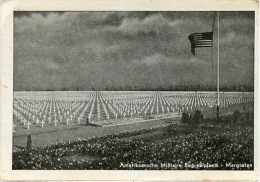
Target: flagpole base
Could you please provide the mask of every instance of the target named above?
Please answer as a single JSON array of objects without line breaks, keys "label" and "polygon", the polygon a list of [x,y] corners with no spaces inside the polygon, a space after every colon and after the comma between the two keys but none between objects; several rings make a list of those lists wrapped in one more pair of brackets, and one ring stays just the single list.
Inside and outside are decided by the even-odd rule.
[{"label": "flagpole base", "polygon": [[219,122],[219,106],[217,106],[217,119]]}]

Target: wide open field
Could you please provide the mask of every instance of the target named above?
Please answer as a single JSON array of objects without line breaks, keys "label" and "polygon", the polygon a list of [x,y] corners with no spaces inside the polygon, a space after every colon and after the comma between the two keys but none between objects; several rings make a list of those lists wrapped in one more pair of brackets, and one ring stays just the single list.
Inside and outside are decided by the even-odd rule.
[{"label": "wide open field", "polygon": [[[56,169],[78,170],[105,169],[110,170],[114,169],[127,170],[131,169],[140,170],[148,169],[151,170],[181,170],[185,169],[194,170],[254,170],[253,162],[254,150],[254,138],[252,120],[252,113],[247,121],[243,119],[243,114],[239,113],[239,120],[232,120],[233,116],[221,117],[221,121],[217,122],[214,120],[206,119],[202,122],[197,124],[182,124],[178,122],[172,122],[166,120],[158,125],[151,126],[138,124],[133,127],[131,126],[130,130],[117,132],[119,126],[103,128],[108,130],[101,130],[103,131],[112,132],[112,134],[106,133],[105,136],[90,137],[89,139],[81,139],[71,142],[61,142],[57,144],[29,150],[20,150],[13,153],[13,169]],[[151,121],[144,124],[152,123]]]},{"label": "wide open field", "polygon": [[[191,114],[197,109],[201,110],[205,117],[215,117],[216,113],[215,105],[216,101],[215,93],[205,92],[107,92],[16,92],[14,95],[14,123],[13,144],[15,148],[25,148],[28,134],[31,134],[33,147],[48,145],[63,141],[73,141],[79,138],[90,138],[94,136],[103,136],[127,130],[133,130],[143,128],[149,128],[173,122],[180,121],[181,112],[186,112]],[[237,110],[244,111],[244,105],[246,110],[253,110],[253,93],[229,93],[221,93],[220,111],[221,115],[229,114]],[[88,119],[91,125],[85,124]]]},{"label": "wide open field", "polygon": [[[54,130],[53,127],[45,127],[44,130],[40,129],[39,130],[31,131],[32,141],[32,147],[41,147],[63,141],[65,142],[70,141],[74,141],[79,138],[84,138],[88,139],[94,136],[104,136],[116,133],[127,130],[129,131],[143,128],[143,129],[170,123],[179,122],[179,118],[166,119],[151,120],[144,122],[122,125],[118,125],[107,127],[102,127],[81,125],[61,125]],[[29,133],[28,130],[24,130],[28,133],[23,132],[23,134],[14,134],[13,140],[13,144],[15,148],[26,148],[27,137]]]}]

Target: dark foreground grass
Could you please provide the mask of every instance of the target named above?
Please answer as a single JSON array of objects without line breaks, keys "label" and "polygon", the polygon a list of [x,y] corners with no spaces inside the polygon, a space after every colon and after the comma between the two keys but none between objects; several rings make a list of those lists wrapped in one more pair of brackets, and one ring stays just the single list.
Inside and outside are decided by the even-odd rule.
[{"label": "dark foreground grass", "polygon": [[93,137],[94,136],[98,137],[110,135],[116,133],[118,133],[122,131],[128,131],[140,129],[144,129],[163,125],[168,123],[177,122],[181,119],[179,117],[177,118],[165,119],[161,119],[150,121],[139,123],[134,123],[127,125],[119,125],[111,127],[103,127],[87,126],[82,124],[81,126],[74,127],[73,125],[69,126],[66,126],[66,128],[60,129],[53,131],[46,130],[37,132],[29,132],[26,134],[21,135],[17,135],[17,133],[14,134],[13,139],[13,143],[14,149],[19,148],[25,148],[26,146],[28,134],[31,134],[32,141],[32,145],[34,148],[39,147],[43,147],[49,145],[53,145],[60,142],[65,142],[74,141],[79,138],[83,138],[88,139]]},{"label": "dark foreground grass", "polygon": [[[27,130],[25,126],[23,127],[18,127],[15,129],[16,131],[13,135],[13,145],[14,149],[17,148],[26,148],[27,136],[30,134],[32,138],[32,147],[43,147],[46,145],[52,145],[59,142],[63,142],[74,141],[79,138],[84,138],[88,139],[94,136],[104,136],[120,132],[120,131],[142,129],[158,126],[162,125],[166,123],[180,121],[178,117],[177,118],[165,119],[161,119],[149,121],[141,123],[134,123],[126,125],[121,125],[109,127],[104,127],[87,126],[83,123],[79,125],[76,123],[72,123],[68,125],[64,124],[58,125],[55,127],[51,125],[47,125],[42,128],[38,126],[31,126],[31,130]],[[245,103],[247,104],[242,104],[226,107],[220,108],[220,114],[223,115],[231,114],[236,110],[243,112],[244,105],[247,111],[253,112],[253,103]],[[210,118],[216,116],[216,108],[199,108],[204,116],[205,117]],[[194,111],[189,111],[190,114],[194,112]]]},{"label": "dark foreground grass", "polygon": [[143,129],[136,129],[129,131],[123,131],[119,133],[110,134],[71,142],[62,142],[58,144],[29,150],[20,150],[13,153],[13,169],[40,169],[63,170],[81,170],[100,169],[111,170],[115,169],[120,170],[127,170],[131,169],[136,170],[183,170],[187,169],[192,170],[253,170],[254,144],[254,138],[253,117],[249,117],[250,121],[245,119],[244,114],[240,114],[234,121],[234,115],[223,116],[219,122],[212,119],[205,119],[200,123],[184,124],[180,123],[176,124],[164,124],[160,126],[153,126]]}]

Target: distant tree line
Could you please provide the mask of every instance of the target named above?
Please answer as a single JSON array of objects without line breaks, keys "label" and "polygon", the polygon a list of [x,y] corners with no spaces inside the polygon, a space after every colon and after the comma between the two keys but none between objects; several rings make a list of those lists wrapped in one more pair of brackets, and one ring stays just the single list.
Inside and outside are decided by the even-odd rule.
[{"label": "distant tree line", "polygon": [[197,125],[206,121],[209,122],[218,122],[227,123],[227,122],[231,123],[242,124],[246,124],[252,126],[254,125],[253,113],[248,112],[250,111],[245,111],[245,108],[243,112],[236,110],[230,115],[228,115],[220,116],[220,119],[218,120],[215,118],[204,118],[204,117],[200,110],[196,110],[193,114],[189,114],[184,112],[182,114],[181,122],[184,124]]},{"label": "distant tree line", "polygon": [[[133,86],[115,86],[117,87],[111,86],[105,86],[104,88],[100,88],[93,86],[89,89],[88,89],[81,87],[64,87],[60,89],[47,89],[46,91],[96,91],[215,91],[217,90],[216,86],[208,85],[199,85],[201,84],[195,85],[190,85],[178,84],[180,85],[162,86],[157,87],[141,86],[137,85]],[[225,85],[220,87],[220,91],[245,92],[253,92],[254,90],[254,86],[238,84],[234,84],[232,85]],[[34,91],[32,90],[27,89],[23,91]]]}]

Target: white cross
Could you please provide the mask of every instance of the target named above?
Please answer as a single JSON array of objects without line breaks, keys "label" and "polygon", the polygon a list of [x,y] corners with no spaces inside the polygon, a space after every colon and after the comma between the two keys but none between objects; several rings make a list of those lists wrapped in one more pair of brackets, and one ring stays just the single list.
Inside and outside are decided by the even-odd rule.
[{"label": "white cross", "polygon": [[32,117],[34,122],[36,116],[34,114]]},{"label": "white cross", "polygon": [[30,126],[31,124],[28,120],[27,125],[28,131]]},{"label": "white cross", "polygon": [[13,132],[16,132],[14,128],[17,126],[14,124],[13,125]]},{"label": "white cross", "polygon": [[42,125],[42,129],[45,122],[43,119],[41,122]]},{"label": "white cross", "polygon": [[57,120],[55,118],[54,122],[56,127]]},{"label": "white cross", "polygon": [[80,123],[81,119],[81,117],[78,117],[77,121],[78,119],[78,123]]},{"label": "white cross", "polygon": [[28,121],[25,119],[23,119],[23,123],[25,127],[26,124],[24,124]]},{"label": "white cross", "polygon": [[37,126],[39,124],[39,120],[37,116],[36,120]]},{"label": "white cross", "polygon": [[62,118],[63,118],[60,114],[60,118],[59,116],[60,120],[60,122],[62,122]]},{"label": "white cross", "polygon": [[68,126],[69,120],[69,118],[66,119],[66,123]]},{"label": "white cross", "polygon": [[48,120],[50,124],[51,117],[49,115]]}]

